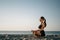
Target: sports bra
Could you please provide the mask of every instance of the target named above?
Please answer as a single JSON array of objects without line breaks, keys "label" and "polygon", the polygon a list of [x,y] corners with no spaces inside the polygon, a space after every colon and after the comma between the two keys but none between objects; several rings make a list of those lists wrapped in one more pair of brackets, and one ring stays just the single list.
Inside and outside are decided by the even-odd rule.
[{"label": "sports bra", "polygon": [[41,29],[42,25],[38,25],[40,26],[37,28]]},{"label": "sports bra", "polygon": [[42,23],[41,26],[40,24],[38,28],[41,29],[41,28],[44,24],[44,27],[46,27],[46,23]]}]

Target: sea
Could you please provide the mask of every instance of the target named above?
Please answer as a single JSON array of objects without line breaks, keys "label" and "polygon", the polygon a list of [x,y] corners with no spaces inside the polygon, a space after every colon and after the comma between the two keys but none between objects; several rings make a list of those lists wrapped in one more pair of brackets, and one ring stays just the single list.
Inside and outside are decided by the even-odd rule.
[{"label": "sea", "polygon": [[[19,35],[24,34],[34,34],[30,31],[0,31],[0,34],[21,34]],[[60,35],[60,31],[45,31],[45,34],[48,35]]]}]

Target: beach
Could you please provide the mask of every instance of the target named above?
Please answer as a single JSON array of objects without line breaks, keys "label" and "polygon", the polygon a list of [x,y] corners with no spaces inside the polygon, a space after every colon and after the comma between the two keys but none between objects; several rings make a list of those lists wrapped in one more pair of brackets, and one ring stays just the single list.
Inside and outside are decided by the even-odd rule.
[{"label": "beach", "polygon": [[45,35],[46,33],[45,37],[40,37],[38,38],[34,37],[34,36],[31,31],[0,31],[0,40],[60,40],[60,31],[45,31]]},{"label": "beach", "polygon": [[24,34],[26,35],[22,34],[20,35],[18,34],[0,34],[0,40],[60,40],[60,35],[47,35],[44,37],[35,38],[32,34]]}]

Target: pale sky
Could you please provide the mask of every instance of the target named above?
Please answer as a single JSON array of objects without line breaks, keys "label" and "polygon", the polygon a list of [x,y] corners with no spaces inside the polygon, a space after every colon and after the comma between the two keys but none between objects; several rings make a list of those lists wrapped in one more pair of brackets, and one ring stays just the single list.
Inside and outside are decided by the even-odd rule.
[{"label": "pale sky", "polygon": [[0,0],[0,31],[28,31],[38,29],[39,24],[40,25],[39,19],[42,15],[43,16],[46,18],[47,22],[47,28],[46,26],[45,31],[60,31],[60,0]]}]

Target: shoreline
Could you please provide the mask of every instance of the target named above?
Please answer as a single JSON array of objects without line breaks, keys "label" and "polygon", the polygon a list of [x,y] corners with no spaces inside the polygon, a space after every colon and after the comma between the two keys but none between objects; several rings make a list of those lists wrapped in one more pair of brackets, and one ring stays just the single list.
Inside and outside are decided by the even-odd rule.
[{"label": "shoreline", "polygon": [[0,34],[0,40],[41,40],[39,39],[44,40],[42,39],[47,40],[60,40],[60,35],[47,35],[44,37],[35,38],[33,34],[21,34],[23,35],[19,34]]}]

